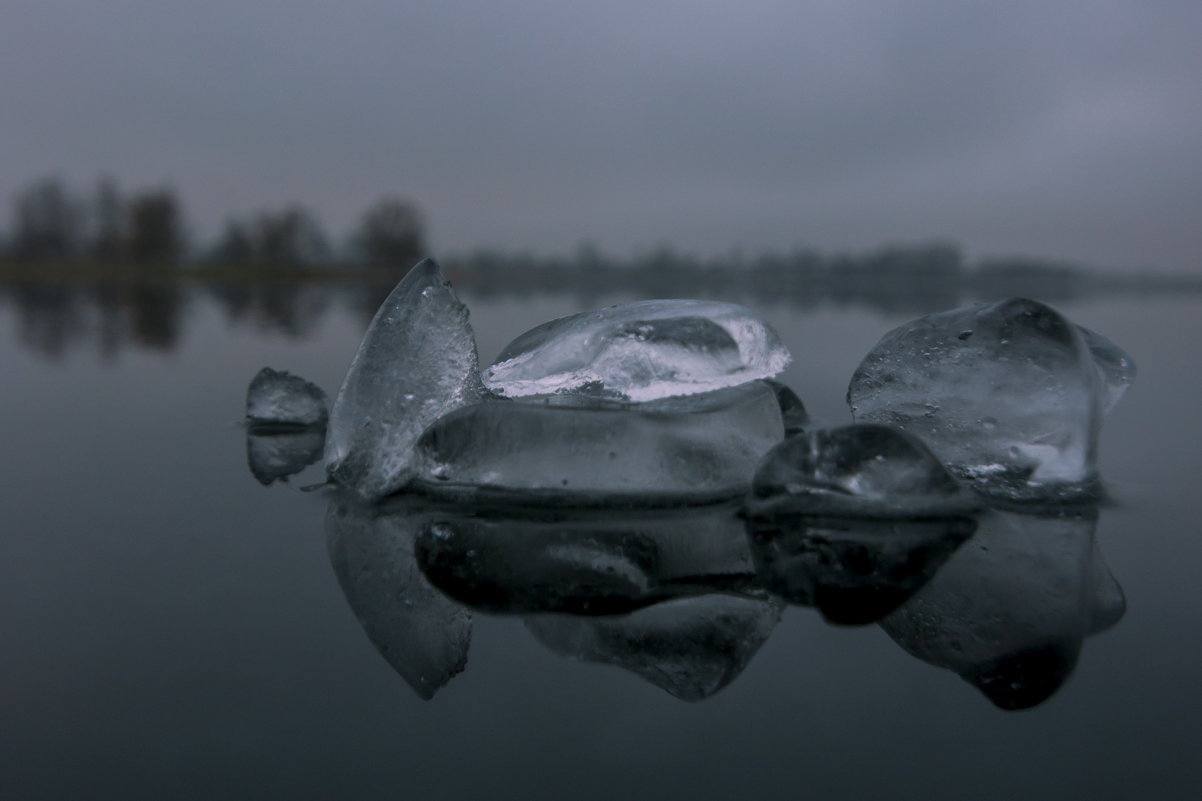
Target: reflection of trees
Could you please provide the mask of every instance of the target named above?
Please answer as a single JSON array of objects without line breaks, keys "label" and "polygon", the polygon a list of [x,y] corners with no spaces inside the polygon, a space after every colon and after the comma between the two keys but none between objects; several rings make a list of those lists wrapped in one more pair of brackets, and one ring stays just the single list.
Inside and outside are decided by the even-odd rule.
[{"label": "reflection of trees", "polygon": [[229,321],[252,324],[258,331],[280,333],[292,337],[302,337],[314,330],[327,312],[333,288],[327,284],[304,284],[288,282],[265,282],[248,284],[214,284],[209,287],[210,294],[216,298]]},{"label": "reflection of trees", "polygon": [[32,282],[10,285],[7,294],[17,309],[16,322],[19,341],[38,355],[53,360],[58,360],[72,347],[84,339],[87,334],[86,320],[82,312],[84,298],[81,288],[68,285]]}]

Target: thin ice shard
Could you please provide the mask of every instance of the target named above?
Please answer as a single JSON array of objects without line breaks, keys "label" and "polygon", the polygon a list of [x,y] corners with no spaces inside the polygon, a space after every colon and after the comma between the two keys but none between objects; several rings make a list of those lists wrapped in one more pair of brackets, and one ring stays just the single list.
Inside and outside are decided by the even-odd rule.
[{"label": "thin ice shard", "polygon": [[467,308],[459,301],[434,261],[428,259],[415,266],[386,299],[374,317],[339,392],[331,414],[325,452],[327,472],[334,481],[353,488],[367,498],[377,498],[398,490],[411,478],[411,448],[424,429],[447,412],[478,400],[484,393],[479,381],[477,351]]},{"label": "thin ice shard", "polygon": [[484,384],[496,395],[512,397],[581,391],[603,397],[643,401],[671,396],[704,392],[778,374],[790,362],[790,355],[770,326],[752,311],[733,304],[693,300],[655,300],[625,304],[582,313],[544,323],[513,340],[483,375]]}]

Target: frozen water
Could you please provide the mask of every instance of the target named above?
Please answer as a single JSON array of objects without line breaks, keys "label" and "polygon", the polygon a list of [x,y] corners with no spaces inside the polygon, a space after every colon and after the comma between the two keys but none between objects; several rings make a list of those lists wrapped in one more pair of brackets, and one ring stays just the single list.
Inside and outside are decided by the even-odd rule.
[{"label": "frozen water", "polygon": [[556,652],[571,659],[615,665],[636,674],[678,698],[691,701],[707,698],[728,684],[742,672],[779,622],[783,606],[778,600],[763,600],[715,594],[666,601],[626,615],[609,617],[538,616],[527,619],[527,627],[541,643]]},{"label": "frozen water", "polygon": [[483,375],[484,384],[496,395],[511,397],[583,391],[598,396],[641,401],[713,390],[775,375],[792,359],[772,327],[747,308],[731,304],[694,300],[652,300],[619,305],[569,316],[542,324],[513,340]]},{"label": "frozen water", "polygon": [[246,406],[246,421],[252,429],[262,429],[274,427],[304,427],[325,425],[327,418],[327,398],[324,392],[314,384],[288,372],[264,367],[254,377],[248,387]]},{"label": "frozen water", "polygon": [[779,404],[781,408],[785,437],[791,437],[802,432],[810,426],[811,422],[803,403],[797,394],[785,384],[769,379],[763,381],[774,389],[776,393]]},{"label": "frozen water", "polygon": [[317,427],[265,433],[250,429],[247,434],[247,453],[249,470],[259,482],[266,486],[277,480],[283,480],[319,460],[322,455],[324,444],[324,429]]},{"label": "frozen water", "polygon": [[816,607],[828,621],[849,626],[874,622],[893,611],[924,585],[976,527],[974,519],[961,517],[917,520],[876,520],[787,516],[769,519],[753,519],[747,523],[754,556],[763,584],[768,590],[791,603]]},{"label": "frozen water", "polygon": [[906,324],[887,334],[856,369],[847,396],[856,420],[898,426],[919,437],[953,471],[985,492],[1014,498],[1065,499],[1089,497],[1095,488],[1096,441],[1102,413],[1116,402],[1135,375],[1130,359],[1110,342],[1075,325],[1046,305],[1021,298],[930,315]]},{"label": "frozen water", "polygon": [[1085,636],[1117,622],[1125,608],[1122,593],[1102,561],[1095,544],[1096,511],[1090,510],[1082,514],[1041,516],[994,511],[982,517],[977,531],[912,599],[880,624],[900,646],[921,660],[952,670],[978,688],[997,705],[1011,710],[1039,704],[1056,691],[1073,669]]},{"label": "frozen water", "polygon": [[325,451],[326,469],[333,480],[370,498],[380,497],[401,488],[411,477],[412,447],[423,430],[448,411],[477,401],[484,394],[479,380],[477,350],[466,307],[459,301],[435,262],[427,259],[414,267],[389,295],[375,315],[338,394],[330,419]]},{"label": "frozen water", "polygon": [[773,448],[760,463],[754,477],[749,510],[759,516],[785,513],[866,517],[924,517],[966,514],[981,505],[974,495],[954,480],[922,442],[905,432],[879,425],[861,424],[793,436]]},{"label": "frozen water", "polygon": [[487,517],[459,516],[439,519],[420,534],[414,551],[423,570],[433,584],[453,598],[475,608],[493,612],[524,614],[557,611],[579,614],[610,614],[630,611],[673,596],[712,591],[714,586],[753,585],[755,572],[742,524],[733,505],[724,507],[706,506],[700,509],[585,512],[575,511],[537,517],[492,513]]},{"label": "frozen water", "polygon": [[415,562],[413,547],[415,535],[429,521],[419,509],[368,507],[343,494],[332,497],[326,516],[327,547],[334,571],[350,606],[376,649],[420,696],[427,699],[465,668],[471,636],[471,613],[431,586]]},{"label": "frozen water", "polygon": [[780,409],[772,389],[759,381],[742,386],[643,404],[579,403],[561,396],[556,404],[496,400],[458,409],[442,417],[421,436],[414,450],[415,487],[423,492],[478,496],[492,492],[520,492],[525,499],[555,502],[608,502],[618,495],[628,499],[690,501],[744,494],[758,460],[784,435]]}]

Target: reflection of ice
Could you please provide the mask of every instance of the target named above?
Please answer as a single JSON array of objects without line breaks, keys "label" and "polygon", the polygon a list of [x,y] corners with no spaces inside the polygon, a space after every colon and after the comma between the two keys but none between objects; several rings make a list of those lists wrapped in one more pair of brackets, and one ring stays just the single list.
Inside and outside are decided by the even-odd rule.
[{"label": "reflection of ice", "polygon": [[760,381],[709,393],[640,404],[596,403],[561,397],[550,403],[492,401],[455,410],[435,422],[417,441],[412,464],[421,490],[429,492],[517,492],[546,501],[585,498],[613,503],[615,497],[698,499],[738,496],[745,492],[757,462],[783,435],[781,412],[774,391]]},{"label": "reflection of ice", "polygon": [[483,392],[479,379],[476,346],[466,307],[461,304],[434,262],[428,259],[415,266],[387,298],[374,317],[355,356],[331,412],[325,452],[327,469],[332,479],[370,498],[383,496],[400,488],[410,477],[411,448],[423,430],[446,412],[478,400]]},{"label": "reflection of ice", "polygon": [[796,435],[775,446],[762,460],[754,475],[749,510],[756,515],[788,513],[875,517],[940,516],[964,514],[979,506],[979,500],[954,480],[921,441],[903,431],[883,426],[860,424]]},{"label": "reflection of ice", "polygon": [[1125,608],[1122,592],[1103,562],[1095,544],[1096,511],[1045,516],[994,511],[982,517],[978,531],[907,604],[881,622],[882,628],[900,645],[919,659],[950,669],[974,685],[1000,708],[1018,709],[1036,705],[1054,693],[1072,672],[1085,636],[1117,623]]},{"label": "reflection of ice", "polygon": [[860,364],[849,386],[848,400],[857,421],[882,423],[903,428],[922,439],[950,468],[985,491],[1006,496],[1049,498],[1088,495],[1095,479],[1096,440],[1102,414],[1121,396],[1134,377],[1134,364],[1112,343],[1071,323],[1051,308],[1032,300],[1016,299],[993,304],[983,304],[919,318],[888,333]]},{"label": "reflection of ice", "polygon": [[427,699],[465,667],[471,635],[471,613],[431,586],[416,564],[413,553],[413,538],[427,520],[419,510],[403,506],[367,507],[342,494],[331,498],[326,519],[326,535],[330,559],[348,602],[373,644],[391,665],[420,696]]},{"label": "reflection of ice", "polygon": [[774,375],[786,367],[791,358],[774,331],[752,311],[732,304],[692,300],[652,300],[603,308],[547,322],[521,335],[504,349],[495,363],[484,371],[484,382],[495,394],[512,397],[574,391],[637,401],[708,391]]},{"label": "reflection of ice", "polygon": [[261,432],[250,428],[247,433],[247,454],[249,469],[256,479],[265,486],[299,472],[320,459],[323,451],[325,435],[324,426],[290,431]]},{"label": "reflection of ice", "polygon": [[576,660],[612,664],[631,671],[678,698],[691,701],[705,699],[724,687],[743,671],[779,621],[783,606],[777,601],[711,594],[665,601],[627,615],[608,617],[577,617],[565,615],[547,615],[528,618],[527,625],[536,638],[553,651]]},{"label": "reflection of ice", "polygon": [[841,624],[862,624],[877,621],[901,605],[933,576],[938,569],[975,529],[974,519],[957,517],[920,520],[876,520],[790,516],[750,519],[747,526],[759,575],[766,589],[792,603],[816,607],[828,621]]},{"label": "reflection of ice", "polygon": [[246,420],[251,428],[324,426],[328,416],[326,395],[319,387],[293,374],[264,367],[252,380],[248,387],[246,403]]},{"label": "reflection of ice", "polygon": [[594,512],[564,510],[557,514],[492,514],[486,517],[445,515],[424,529],[414,546],[419,565],[434,585],[458,601],[483,611],[517,614],[560,610],[580,614],[610,614],[626,612],[678,595],[708,592],[715,588],[754,584],[754,571],[746,537],[734,507],[721,505],[694,509]]}]

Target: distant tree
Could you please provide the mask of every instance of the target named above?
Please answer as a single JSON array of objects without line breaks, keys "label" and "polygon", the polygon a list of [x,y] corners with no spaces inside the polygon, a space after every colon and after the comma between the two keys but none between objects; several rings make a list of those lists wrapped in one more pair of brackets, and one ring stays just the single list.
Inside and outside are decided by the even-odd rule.
[{"label": "distant tree", "polygon": [[296,266],[321,262],[329,257],[329,245],[319,223],[309,212],[298,206],[292,206],[280,212],[261,214],[252,224],[249,235],[255,260],[272,265]]},{"label": "distant tree", "polygon": [[409,266],[425,254],[424,225],[421,213],[415,205],[400,198],[386,197],[373,204],[363,216],[356,238],[356,244],[366,262],[374,266]]},{"label": "distant tree", "polygon": [[212,261],[226,264],[240,264],[255,261],[255,247],[248,226],[244,223],[234,220],[227,220],[222,234],[212,251],[210,257]]},{"label": "distant tree", "polygon": [[13,257],[17,259],[44,260],[69,259],[77,255],[81,244],[82,216],[80,205],[55,178],[47,178],[36,183],[18,194],[14,204],[14,217],[10,248]]},{"label": "distant tree", "polygon": [[124,202],[116,185],[111,178],[101,178],[97,185],[91,208],[91,230],[87,249],[91,258],[101,262],[118,262],[124,255],[126,220],[126,211]]},{"label": "distant tree", "polygon": [[129,257],[137,262],[166,264],[178,261],[184,250],[184,236],[179,204],[172,192],[166,189],[159,189],[137,195],[130,202],[128,208],[126,246]]}]

